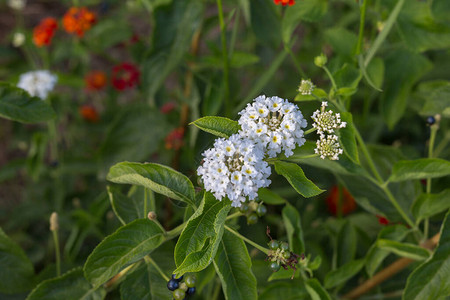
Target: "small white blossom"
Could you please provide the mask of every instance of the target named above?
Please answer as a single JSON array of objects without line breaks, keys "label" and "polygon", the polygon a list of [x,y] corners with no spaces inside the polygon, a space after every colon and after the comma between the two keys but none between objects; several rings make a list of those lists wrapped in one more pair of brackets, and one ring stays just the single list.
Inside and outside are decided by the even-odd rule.
[{"label": "small white blossom", "polygon": [[25,4],[25,0],[8,0],[8,6],[9,6],[13,9],[18,10],[22,10],[24,8]]},{"label": "small white blossom", "polygon": [[315,87],[313,83],[308,79],[309,80],[304,80],[302,79],[299,87],[298,90],[302,95],[311,95],[311,94]]},{"label": "small white blossom", "polygon": [[343,151],[340,147],[339,140],[338,142],[338,137],[335,135],[321,135],[319,140],[317,140],[316,145],[317,146],[314,150],[316,154],[319,154],[322,159],[328,158],[332,160],[339,160],[339,155],[343,153]]},{"label": "small white blossom", "polygon": [[333,133],[335,129],[343,128],[346,127],[346,122],[342,122],[340,118],[340,113],[334,113],[332,110],[324,111],[327,106],[327,102],[322,102],[321,110],[316,110],[311,117],[315,122],[311,125],[317,129],[318,134],[322,135],[326,132]]},{"label": "small white blossom", "polygon": [[260,96],[255,99],[253,103],[249,103],[246,108],[239,113],[241,116],[238,122],[241,126],[240,135],[253,141],[266,150],[266,154],[270,157],[274,157],[283,150],[287,157],[293,154],[292,150],[297,146],[305,144],[304,133],[302,129],[306,127],[307,123],[298,107],[288,101],[278,97],[270,97]]},{"label": "small white blossom", "polygon": [[32,96],[36,96],[44,100],[47,96],[50,91],[52,91],[57,81],[57,76],[53,74],[47,70],[38,70],[36,71],[32,71],[22,74],[19,79],[19,84],[18,82],[17,87],[21,88],[28,92]]},{"label": "small white blossom", "polygon": [[264,153],[260,146],[247,139],[243,139],[240,135],[236,134],[227,139],[220,138],[215,141],[213,148],[207,150],[203,153],[204,159],[202,164],[197,170],[198,175],[201,176],[206,190],[212,192],[218,200],[228,197],[232,202],[232,206],[239,207],[247,199],[254,200],[257,196],[257,192],[259,188],[268,186],[271,182],[268,178],[271,174],[271,170],[267,162],[263,161]]},{"label": "small white blossom", "polygon": [[25,35],[21,32],[17,32],[13,34],[12,45],[15,47],[19,47],[23,45],[25,41]]}]

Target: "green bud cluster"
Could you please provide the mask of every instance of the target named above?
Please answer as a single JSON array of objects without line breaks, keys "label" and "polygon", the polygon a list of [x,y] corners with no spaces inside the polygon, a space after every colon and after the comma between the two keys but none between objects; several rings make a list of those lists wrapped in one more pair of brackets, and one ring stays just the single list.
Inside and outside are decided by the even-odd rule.
[{"label": "green bud cluster", "polygon": [[239,211],[245,215],[246,215],[247,219],[247,224],[250,225],[256,224],[258,222],[258,218],[264,216],[267,212],[267,208],[261,203],[259,203],[255,201],[251,201],[248,203],[243,203],[239,209]]},{"label": "green bud cluster", "polygon": [[270,267],[272,271],[277,272],[280,268],[281,266],[285,266],[288,259],[289,260],[291,256],[291,254],[289,250],[289,244],[286,242],[280,242],[276,240],[271,240],[268,244],[268,245],[270,249],[268,256],[268,260],[271,261]]}]

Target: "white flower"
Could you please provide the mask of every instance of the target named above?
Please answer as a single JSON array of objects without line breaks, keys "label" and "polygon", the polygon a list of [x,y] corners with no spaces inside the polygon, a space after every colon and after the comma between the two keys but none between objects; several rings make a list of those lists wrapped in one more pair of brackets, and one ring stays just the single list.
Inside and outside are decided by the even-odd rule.
[{"label": "white flower", "polygon": [[24,8],[25,4],[25,0],[8,0],[8,5],[13,9],[18,10],[22,10]]},{"label": "white flower", "polygon": [[311,94],[315,87],[313,83],[308,79],[309,80],[304,80],[302,79],[299,87],[298,90],[302,95],[311,95]]},{"label": "white flower", "polygon": [[319,140],[317,140],[316,145],[317,146],[314,150],[316,154],[319,154],[322,159],[328,158],[332,160],[339,160],[339,155],[343,153],[343,151],[340,147],[340,145],[338,141],[338,137],[335,135],[321,135]]},{"label": "white flower", "polygon": [[203,154],[204,158],[203,163],[197,170],[198,175],[201,176],[206,190],[212,192],[218,200],[228,197],[232,202],[232,206],[236,207],[240,207],[242,203],[246,201],[247,197],[251,200],[256,199],[258,189],[262,187],[266,187],[272,182],[267,178],[271,175],[271,170],[267,162],[263,161],[264,153],[260,146],[247,139],[243,139],[240,135],[236,134],[227,139],[220,138],[215,141],[213,148],[206,150]]},{"label": "white flower", "polygon": [[19,79],[19,84],[18,82],[17,87],[21,88],[28,92],[32,96],[36,96],[44,100],[47,96],[50,91],[52,91],[57,81],[57,76],[52,74],[47,70],[38,70],[36,71],[32,71],[22,74]]},{"label": "white flower", "polygon": [[23,45],[25,41],[25,35],[21,32],[15,32],[13,36],[12,43],[14,47],[19,47]]},{"label": "white flower", "polygon": [[307,123],[297,106],[279,97],[270,97],[260,96],[255,99],[253,103],[249,103],[246,108],[239,113],[241,116],[239,120],[241,127],[240,135],[251,140],[260,145],[266,150],[266,154],[270,157],[274,157],[283,150],[286,156],[292,155],[292,151],[296,145],[302,146],[305,142],[302,128],[306,127]]},{"label": "white flower", "polygon": [[322,135],[326,132],[333,133],[335,129],[343,128],[346,127],[346,122],[342,122],[340,118],[340,113],[334,113],[332,110],[324,111],[327,106],[327,102],[322,102],[321,110],[316,110],[311,117],[315,122],[311,125],[317,129],[318,134]]}]

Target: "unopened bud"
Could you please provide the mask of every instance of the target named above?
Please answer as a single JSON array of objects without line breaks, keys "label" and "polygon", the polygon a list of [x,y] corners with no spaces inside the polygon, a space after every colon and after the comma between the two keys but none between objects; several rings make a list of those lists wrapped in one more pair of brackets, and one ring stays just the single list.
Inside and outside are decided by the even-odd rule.
[{"label": "unopened bud", "polygon": [[55,212],[53,212],[50,217],[50,231],[57,231],[59,227],[58,218],[58,214]]},{"label": "unopened bud", "polygon": [[23,45],[25,41],[25,35],[21,32],[15,32],[13,36],[12,45],[15,47],[19,47]]},{"label": "unopened bud", "polygon": [[325,66],[327,62],[327,57],[322,53],[321,55],[314,58],[314,62],[316,66],[321,67],[321,68]]},{"label": "unopened bud", "polygon": [[157,216],[155,212],[151,211],[150,211],[147,216],[149,220],[155,221],[156,219],[157,221]]}]

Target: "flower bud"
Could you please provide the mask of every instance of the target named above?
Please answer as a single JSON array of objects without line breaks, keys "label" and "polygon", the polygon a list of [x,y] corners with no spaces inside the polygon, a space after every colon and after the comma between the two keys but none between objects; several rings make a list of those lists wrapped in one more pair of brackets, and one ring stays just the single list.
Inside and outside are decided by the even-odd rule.
[{"label": "flower bud", "polygon": [[58,216],[59,215],[55,212],[53,212],[50,217],[50,231],[57,231],[59,227]]},{"label": "flower bud", "polygon": [[149,220],[153,221],[157,220],[157,216],[155,212],[151,211],[150,211],[147,216]]},{"label": "flower bud", "polygon": [[13,34],[12,45],[15,47],[19,47],[23,45],[25,41],[25,35],[21,32],[17,32]]},{"label": "flower bud", "polygon": [[327,57],[322,53],[321,55],[314,58],[314,62],[316,66],[321,67],[321,68],[325,66],[327,62]]}]

